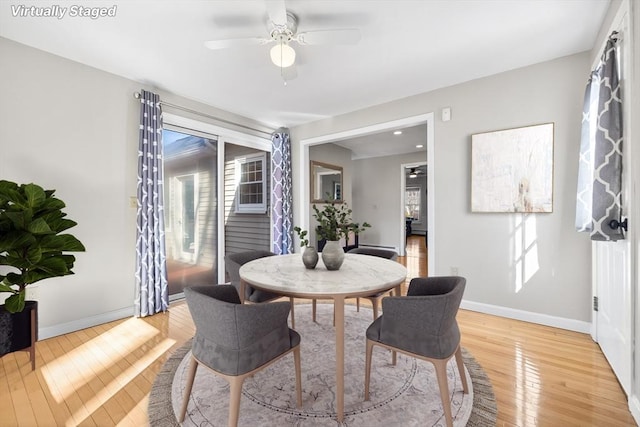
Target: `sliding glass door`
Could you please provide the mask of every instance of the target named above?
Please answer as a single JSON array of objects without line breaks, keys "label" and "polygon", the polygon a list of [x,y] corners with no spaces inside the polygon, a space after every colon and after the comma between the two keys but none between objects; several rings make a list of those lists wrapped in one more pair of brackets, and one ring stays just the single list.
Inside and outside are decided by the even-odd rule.
[{"label": "sliding glass door", "polygon": [[217,209],[217,137],[198,133],[197,135],[167,129],[163,130],[165,211],[167,270],[170,299],[181,296],[184,287],[196,284],[217,283],[217,242],[218,238]]}]

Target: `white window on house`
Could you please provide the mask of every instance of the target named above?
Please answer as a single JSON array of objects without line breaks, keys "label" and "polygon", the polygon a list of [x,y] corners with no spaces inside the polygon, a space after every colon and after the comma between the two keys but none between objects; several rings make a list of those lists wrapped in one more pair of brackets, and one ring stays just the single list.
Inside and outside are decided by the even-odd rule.
[{"label": "white window on house", "polygon": [[236,213],[265,213],[267,208],[266,181],[267,177],[266,168],[266,153],[261,153],[254,155],[239,157],[235,158],[236,192]]},{"label": "white window on house", "polygon": [[420,221],[420,217],[421,195],[420,187],[407,187],[405,191],[405,214],[406,218],[410,218],[416,221]]}]

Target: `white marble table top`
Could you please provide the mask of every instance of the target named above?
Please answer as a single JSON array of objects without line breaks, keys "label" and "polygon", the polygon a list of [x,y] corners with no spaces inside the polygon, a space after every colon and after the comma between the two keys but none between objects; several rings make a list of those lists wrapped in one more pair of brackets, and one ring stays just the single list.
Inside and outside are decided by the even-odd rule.
[{"label": "white marble table top", "polygon": [[306,269],[302,262],[300,253],[294,254],[265,257],[248,262],[240,268],[240,278],[254,287],[288,296],[315,298],[339,296],[363,296],[393,288],[404,282],[407,274],[406,268],[397,262],[378,257],[358,254],[345,254],[345,259],[340,269],[335,271],[328,271],[320,259],[315,269]]}]

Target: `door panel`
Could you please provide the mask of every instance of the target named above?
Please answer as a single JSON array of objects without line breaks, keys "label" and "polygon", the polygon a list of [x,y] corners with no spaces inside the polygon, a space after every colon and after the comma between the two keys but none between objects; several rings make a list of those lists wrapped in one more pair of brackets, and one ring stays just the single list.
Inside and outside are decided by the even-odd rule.
[{"label": "door panel", "polygon": [[628,394],[630,390],[631,368],[631,338],[630,263],[630,244],[628,240],[616,242],[594,242],[595,249],[596,277],[596,287],[598,299],[598,310],[596,314],[597,340],[604,354],[615,373],[624,390]]}]

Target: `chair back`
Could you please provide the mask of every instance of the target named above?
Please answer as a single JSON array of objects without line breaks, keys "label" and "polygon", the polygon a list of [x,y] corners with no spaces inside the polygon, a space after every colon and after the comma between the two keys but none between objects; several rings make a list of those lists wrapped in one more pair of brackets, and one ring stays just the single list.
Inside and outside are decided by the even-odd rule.
[{"label": "chair back", "polygon": [[245,305],[241,304],[236,289],[230,285],[204,285],[184,288],[184,294],[196,328],[196,332],[192,346],[192,353],[199,361],[214,370],[229,375],[238,375],[251,371],[288,350],[292,347],[292,335],[287,323],[291,303],[287,301],[265,304],[257,304]]},{"label": "chair back", "polygon": [[[241,266],[248,262],[261,258],[269,256],[273,256],[277,254],[264,250],[251,250],[253,251],[248,251],[231,254],[227,254],[225,257],[225,267],[226,271],[229,275],[231,283],[236,289],[239,294],[240,291],[240,280],[241,280],[239,271]],[[249,300],[253,289],[249,286],[245,286],[245,300]]]},{"label": "chair back", "polygon": [[379,334],[381,341],[427,357],[444,358],[454,353],[460,341],[460,334],[456,317],[466,284],[466,278],[455,276],[416,278],[412,279],[406,296],[398,297],[388,297],[382,300],[383,310]]},{"label": "chair back", "polygon": [[377,248],[362,247],[358,247],[350,250],[346,253],[357,254],[375,256],[395,261],[397,260],[398,255],[395,251]]}]

